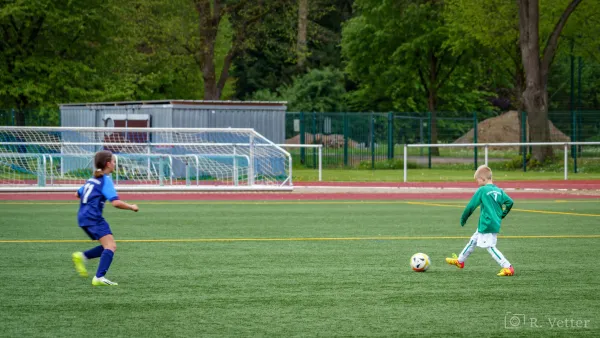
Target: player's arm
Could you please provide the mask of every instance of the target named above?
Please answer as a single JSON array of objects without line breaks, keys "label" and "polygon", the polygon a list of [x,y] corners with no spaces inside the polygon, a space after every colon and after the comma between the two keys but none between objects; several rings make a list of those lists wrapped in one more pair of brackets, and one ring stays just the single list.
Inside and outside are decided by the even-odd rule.
[{"label": "player's arm", "polygon": [[502,215],[502,219],[506,217],[510,211],[513,206],[514,202],[507,194],[503,192],[504,199],[503,206],[504,204],[504,209]]},{"label": "player's arm", "polygon": [[114,185],[110,176],[106,176],[104,180],[105,180],[104,184],[102,188],[102,193],[107,200],[110,201],[113,206],[120,209],[129,210],[136,212],[140,209],[134,204],[132,205],[120,200],[116,191]]},{"label": "player's arm", "polygon": [[476,192],[468,204],[465,208],[461,217],[461,226],[464,226],[468,219],[481,203],[481,188],[476,191]]},{"label": "player's arm", "polygon": [[134,204],[129,204],[123,201],[117,199],[110,202],[115,207],[121,209],[127,210],[131,210],[135,212],[136,212],[140,209]]},{"label": "player's arm", "polygon": [[84,186],[83,186],[79,188],[75,195],[77,199],[80,199],[82,194],[83,194],[83,192]]}]

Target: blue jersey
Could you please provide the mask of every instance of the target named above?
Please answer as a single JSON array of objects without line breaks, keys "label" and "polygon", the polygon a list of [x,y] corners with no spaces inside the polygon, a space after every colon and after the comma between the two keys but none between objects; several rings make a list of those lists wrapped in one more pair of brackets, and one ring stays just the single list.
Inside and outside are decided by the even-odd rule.
[{"label": "blue jersey", "polygon": [[90,178],[78,191],[80,198],[80,206],[78,214],[78,220],[79,226],[86,226],[95,225],[104,220],[102,214],[104,207],[104,205],[107,200],[111,202],[119,199],[110,175],[104,175],[98,178]]}]

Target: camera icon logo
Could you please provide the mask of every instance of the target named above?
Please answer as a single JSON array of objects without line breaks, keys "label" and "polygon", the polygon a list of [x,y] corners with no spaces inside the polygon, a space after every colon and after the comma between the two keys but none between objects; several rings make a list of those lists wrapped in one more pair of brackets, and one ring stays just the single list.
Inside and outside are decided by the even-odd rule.
[{"label": "camera icon logo", "polygon": [[524,326],[525,324],[525,314],[517,314],[509,312],[508,311],[505,315],[505,328],[508,329],[516,329]]}]

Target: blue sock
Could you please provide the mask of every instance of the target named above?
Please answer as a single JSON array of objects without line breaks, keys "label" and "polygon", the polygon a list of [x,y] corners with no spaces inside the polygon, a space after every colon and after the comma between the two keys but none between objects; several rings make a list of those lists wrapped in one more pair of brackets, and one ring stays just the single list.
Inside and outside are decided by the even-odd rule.
[{"label": "blue sock", "polygon": [[112,250],[106,249],[102,252],[100,259],[99,265],[97,270],[96,277],[100,278],[101,277],[105,276],[110,266],[113,259],[114,253]]},{"label": "blue sock", "polygon": [[100,245],[96,247],[91,249],[84,252],[84,254],[87,259],[99,258],[104,250],[105,249],[101,246],[103,245]]}]

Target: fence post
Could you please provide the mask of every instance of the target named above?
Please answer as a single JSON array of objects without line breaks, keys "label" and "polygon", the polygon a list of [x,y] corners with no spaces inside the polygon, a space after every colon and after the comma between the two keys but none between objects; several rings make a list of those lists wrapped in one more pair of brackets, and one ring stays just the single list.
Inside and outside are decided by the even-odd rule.
[{"label": "fence post", "polygon": [[388,112],[388,160],[392,160],[394,157],[394,149],[393,130],[393,114],[392,112]]},{"label": "fence post", "polygon": [[[522,143],[526,143],[527,141],[526,134],[527,136],[527,113],[525,112],[521,112],[522,116],[522,123],[521,127],[522,133]],[[525,145],[524,144],[522,154],[523,167],[523,171],[526,172],[527,151],[527,146]]]},{"label": "fence post", "polygon": [[[473,111],[474,134],[473,139],[473,143],[477,144],[478,142],[478,126],[477,113]],[[476,145],[474,148],[474,170],[476,170],[478,166],[478,148]]]},{"label": "fence post", "polygon": [[[115,154],[115,173],[116,177],[115,178],[117,187],[119,184],[119,177],[120,173],[119,168],[119,159],[118,155]],[[64,173],[62,173],[63,164],[62,159],[63,161],[63,156],[61,156],[61,179],[64,175]]]},{"label": "fence post", "polygon": [[[420,138],[418,143],[424,143],[424,137],[423,122],[423,118],[419,118],[420,130]],[[423,156],[423,147],[419,147],[419,152],[420,156]],[[405,139],[404,141],[404,145],[406,143]]]},{"label": "fence post", "polygon": [[160,186],[164,186],[164,161],[162,156],[160,156],[159,159],[159,184]]},{"label": "fence post", "polygon": [[347,112],[344,112],[343,121],[344,144],[343,153],[344,167],[348,167],[348,116]]},{"label": "fence post", "polygon": [[318,148],[318,158],[319,156],[318,163],[318,181],[321,182],[322,180],[322,148],[323,148],[322,146]]},{"label": "fence post", "polygon": [[[573,110],[571,116],[572,114],[572,130],[571,141],[576,143],[577,139],[577,111]],[[572,144],[571,149],[572,155],[574,162],[574,173],[577,173],[577,146]]]},{"label": "fence post", "polygon": [[[305,121],[304,112],[300,112],[299,123],[300,121],[300,144],[304,145],[306,141],[305,138]],[[300,161],[301,163],[306,165],[305,158],[305,148],[303,147],[301,148],[300,149]]]},{"label": "fence post", "polygon": [[569,144],[565,143],[564,148],[564,180],[567,180],[568,178],[568,145]]},{"label": "fence post", "polygon": [[374,120],[374,115],[372,111],[371,113],[371,121],[370,126],[371,124],[370,133],[370,137],[371,157],[371,169],[374,169],[375,159],[375,148],[374,144],[375,138],[374,139],[375,130],[374,132],[375,127]]},{"label": "fence post", "polygon": [[11,108],[11,122],[12,126],[13,126],[17,125],[15,123],[15,109],[13,108]]},{"label": "fence post", "polygon": [[[432,122],[432,116],[431,112],[428,112],[428,144],[431,144]],[[431,169],[432,167],[432,156],[431,147],[432,146],[428,147],[428,168]]]},{"label": "fence post", "polygon": [[[317,128],[316,121],[317,117],[316,116],[316,112],[313,112],[312,130],[313,138],[313,144],[317,144],[316,141]],[[316,148],[312,148],[313,156],[313,169],[316,169],[317,167],[317,155],[315,149]]]},{"label": "fence post", "polygon": [[190,186],[191,185],[190,176],[190,170],[189,161],[186,157],[185,168],[185,178],[186,186]]},{"label": "fence post", "polygon": [[484,155],[485,165],[488,166],[488,146],[486,143],[484,151]]},{"label": "fence post", "polygon": [[403,168],[403,181],[406,182],[407,182],[407,174],[408,164],[407,166],[408,158],[408,148],[406,143],[404,143],[403,152],[403,161],[404,159]]},{"label": "fence post", "polygon": [[[581,96],[581,84],[582,70],[583,64],[581,55],[578,58],[578,86],[577,103],[577,107],[576,111],[580,111],[582,107]],[[576,141],[581,141],[581,127],[582,123],[581,119],[583,114],[577,114],[577,126],[576,130],[577,132],[576,137]],[[577,156],[581,156],[582,145],[576,147],[578,150],[577,154],[576,152],[574,167],[574,172],[577,173]]]},{"label": "fence post", "polygon": [[38,178],[38,182],[37,182],[39,187],[43,187],[47,184],[45,184],[46,177],[45,173],[46,169],[46,162],[45,157],[46,156],[42,155],[38,157],[37,158],[38,173],[37,174]]}]

